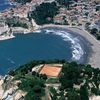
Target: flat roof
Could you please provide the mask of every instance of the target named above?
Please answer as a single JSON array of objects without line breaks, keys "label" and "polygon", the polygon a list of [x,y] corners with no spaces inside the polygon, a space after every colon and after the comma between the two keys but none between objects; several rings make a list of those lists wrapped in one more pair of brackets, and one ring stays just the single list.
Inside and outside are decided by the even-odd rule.
[{"label": "flat roof", "polygon": [[62,68],[61,66],[57,66],[46,64],[45,64],[40,71],[39,74],[45,74],[50,77],[55,77],[59,76],[60,73]]}]

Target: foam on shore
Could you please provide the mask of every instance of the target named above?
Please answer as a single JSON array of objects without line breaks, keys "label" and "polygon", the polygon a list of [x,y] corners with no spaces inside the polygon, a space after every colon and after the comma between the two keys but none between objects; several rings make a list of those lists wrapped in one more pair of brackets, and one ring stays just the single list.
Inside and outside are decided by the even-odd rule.
[{"label": "foam on shore", "polygon": [[[46,31],[43,33],[48,34],[52,34],[57,35],[62,37],[64,41],[69,41],[72,45],[71,44],[72,54],[72,59],[70,60],[74,61],[78,61],[78,63],[83,56],[84,54],[84,51],[81,45],[80,38],[79,40],[78,36],[76,37],[72,35],[73,34],[66,32],[68,31],[59,30],[55,29],[57,30],[53,29],[47,29],[43,30]],[[13,38],[16,36],[8,36],[4,37],[0,37],[0,40],[4,40]],[[41,33],[42,30],[36,30],[35,33]]]},{"label": "foam on shore", "polygon": [[83,49],[80,43],[80,39],[79,41],[78,37],[75,37],[69,33],[65,31],[56,30],[50,29],[46,29],[45,32],[46,30],[46,34],[53,34],[58,35],[62,37],[64,41],[70,41],[72,45],[71,47],[72,51],[72,61],[78,61],[82,58],[80,57],[83,57],[84,53]]}]

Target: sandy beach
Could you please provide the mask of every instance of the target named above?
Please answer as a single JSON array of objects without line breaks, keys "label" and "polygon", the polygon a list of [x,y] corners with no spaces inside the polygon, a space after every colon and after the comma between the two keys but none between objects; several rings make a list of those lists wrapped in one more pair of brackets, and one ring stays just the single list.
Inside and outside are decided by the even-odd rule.
[{"label": "sandy beach", "polygon": [[54,25],[50,24],[52,25],[46,25],[42,26],[42,28],[51,27],[58,27],[67,29],[72,31],[80,35],[86,39],[91,45],[90,45],[92,50],[91,51],[91,55],[89,55],[87,63],[88,64],[92,65],[92,67],[99,68],[100,68],[100,41],[96,40],[94,36],[93,36],[83,29],[78,27],[74,27],[62,25]]}]

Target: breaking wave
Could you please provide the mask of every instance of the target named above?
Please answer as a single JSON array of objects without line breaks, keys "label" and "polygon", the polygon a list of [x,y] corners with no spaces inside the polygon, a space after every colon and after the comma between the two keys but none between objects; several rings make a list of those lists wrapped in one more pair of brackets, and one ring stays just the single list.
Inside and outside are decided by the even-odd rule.
[{"label": "breaking wave", "polygon": [[77,35],[76,37],[65,31],[57,30],[49,29],[45,29],[45,34],[51,34],[58,35],[62,37],[64,41],[69,41],[72,45],[71,46],[72,52],[72,56],[71,60],[74,61],[78,61],[83,57],[84,53],[83,49],[80,43],[79,37]]}]

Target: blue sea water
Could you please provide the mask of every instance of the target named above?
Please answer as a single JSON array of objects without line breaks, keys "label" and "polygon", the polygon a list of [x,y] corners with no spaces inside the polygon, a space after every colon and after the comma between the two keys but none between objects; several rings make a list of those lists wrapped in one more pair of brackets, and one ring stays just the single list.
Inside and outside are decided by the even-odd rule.
[{"label": "blue sea water", "polygon": [[[88,48],[86,40],[82,37],[73,33],[74,32],[69,32],[63,29],[51,28],[46,28],[33,33],[25,34],[27,35],[21,34],[15,34],[16,37],[12,39],[8,40],[0,41],[0,75],[4,75],[5,74],[10,70],[14,69],[21,65],[26,63],[32,60],[40,60],[57,59],[65,59],[68,61],[76,61],[79,63],[83,63],[87,60],[88,52]],[[9,4],[8,0],[0,0],[0,11],[2,11],[10,7],[12,7],[13,6]]]},{"label": "blue sea water", "polygon": [[87,46],[83,38],[74,34],[70,33],[67,32],[61,29],[52,29],[46,28],[48,29],[43,29],[37,32],[31,33],[24,35],[26,34],[15,34],[16,38],[15,38],[8,40],[0,41],[0,74],[4,75],[5,74],[10,70],[15,68],[22,64],[24,64],[32,60],[40,60],[57,59],[66,59],[68,61],[76,61],[80,63],[82,63],[86,60],[85,56],[87,52],[87,51],[83,48]]},{"label": "blue sea water", "polygon": [[9,3],[9,0],[0,0],[0,12],[11,7],[15,7]]}]

